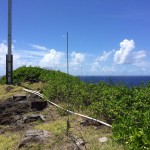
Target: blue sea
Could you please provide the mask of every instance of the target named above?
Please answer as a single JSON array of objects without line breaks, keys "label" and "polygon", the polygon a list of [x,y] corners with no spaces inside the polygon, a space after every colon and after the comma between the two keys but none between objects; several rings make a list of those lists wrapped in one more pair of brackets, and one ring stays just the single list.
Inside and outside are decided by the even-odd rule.
[{"label": "blue sea", "polygon": [[92,82],[90,83],[95,83],[95,84],[101,81],[103,81],[107,83],[114,84],[118,83],[122,83],[130,87],[134,86],[138,86],[144,83],[144,84],[148,84],[146,83],[150,82],[150,76],[77,76],[83,81],[88,83]]}]

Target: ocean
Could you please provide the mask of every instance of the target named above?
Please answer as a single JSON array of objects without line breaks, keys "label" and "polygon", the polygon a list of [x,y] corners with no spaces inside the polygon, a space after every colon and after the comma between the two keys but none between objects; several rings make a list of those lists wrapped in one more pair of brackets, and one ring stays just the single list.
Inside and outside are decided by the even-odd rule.
[{"label": "ocean", "polygon": [[76,76],[84,82],[89,83],[93,83],[95,84],[101,81],[103,81],[107,83],[114,84],[118,83],[122,83],[130,87],[134,86],[138,86],[144,83],[145,84],[149,83],[150,81],[150,76]]},{"label": "ocean", "polygon": [[107,83],[114,84],[118,83],[122,83],[130,87],[134,86],[138,86],[144,83],[144,84],[148,84],[146,83],[150,82],[150,76],[78,76],[78,78],[79,78],[83,81],[87,83],[91,83],[90,82],[95,84],[101,81],[103,81]]}]

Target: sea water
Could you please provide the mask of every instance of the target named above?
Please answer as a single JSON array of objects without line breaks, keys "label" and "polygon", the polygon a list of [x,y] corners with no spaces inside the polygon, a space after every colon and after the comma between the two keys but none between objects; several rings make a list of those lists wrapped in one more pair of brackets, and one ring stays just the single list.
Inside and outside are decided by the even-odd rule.
[{"label": "sea water", "polygon": [[142,84],[146,84],[150,82],[150,76],[78,76],[78,78],[79,78],[83,81],[89,83],[90,83],[90,82],[95,84],[101,81],[103,81],[107,83],[114,84],[121,83],[126,85],[130,87],[134,86],[138,86]]}]

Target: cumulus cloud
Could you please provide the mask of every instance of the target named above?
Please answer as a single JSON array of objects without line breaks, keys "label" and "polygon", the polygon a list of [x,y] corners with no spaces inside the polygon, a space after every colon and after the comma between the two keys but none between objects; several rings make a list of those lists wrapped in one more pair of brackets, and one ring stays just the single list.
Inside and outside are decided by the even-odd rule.
[{"label": "cumulus cloud", "polygon": [[124,64],[128,63],[128,57],[131,53],[134,48],[135,47],[134,42],[133,40],[128,40],[127,39],[123,40],[120,44],[120,49],[119,50],[115,52],[114,58],[114,62],[117,64]]},{"label": "cumulus cloud", "polygon": [[[6,61],[6,56],[8,48],[8,47],[5,42],[1,42],[3,43],[0,43],[0,67],[1,73],[0,71],[1,75],[5,73]],[[13,64],[14,68],[15,69],[21,65],[22,63],[23,65],[23,61],[20,60],[20,55],[15,53],[14,50],[14,45],[12,45],[13,57],[13,62],[14,66]]]},{"label": "cumulus cloud", "polygon": [[7,49],[7,45],[4,43],[0,43],[0,65],[5,65],[6,61],[6,57]]},{"label": "cumulus cloud", "polygon": [[82,63],[85,59],[85,55],[81,53],[78,53],[74,51],[71,53],[71,65],[77,65]]},{"label": "cumulus cloud", "polygon": [[0,43],[0,54],[2,55],[7,53],[7,45],[4,43]]},{"label": "cumulus cloud", "polygon": [[97,71],[98,67],[100,66],[99,62],[95,61],[94,61],[92,65],[91,70],[93,72]]},{"label": "cumulus cloud", "polygon": [[[22,51],[17,53],[17,51],[15,49],[14,45],[12,45],[13,57],[13,68],[15,69],[23,65],[32,65],[33,59],[30,61],[26,60],[27,58],[25,54],[23,53],[22,52]],[[3,43],[0,43],[0,68],[1,72],[0,73],[3,74],[4,74],[6,65],[6,56],[8,48],[8,47],[5,42],[1,42]]]},{"label": "cumulus cloud", "polygon": [[[8,47],[5,42],[1,42],[3,43],[0,43],[0,64],[3,65],[6,63],[6,56],[8,49]],[[14,51],[14,45],[12,45],[12,51]]]},{"label": "cumulus cloud", "polygon": [[120,48],[119,50],[115,52],[114,58],[114,62],[117,64],[130,64],[143,63],[143,59],[147,56],[146,51],[142,50],[137,51],[133,51],[133,50],[135,46],[135,44],[133,40],[128,40],[127,39],[123,40],[120,44]]},{"label": "cumulus cloud", "polygon": [[[92,71],[91,73],[98,74],[106,74],[115,73],[117,74],[121,72],[122,65],[127,64],[127,63],[131,65],[127,65],[128,69],[132,68],[132,73],[133,71],[133,67],[136,71],[141,69],[146,70],[149,68],[150,64],[145,58],[146,58],[148,54],[146,51],[142,50],[134,50],[135,44],[133,40],[130,40],[126,39],[121,42],[120,41],[120,46],[119,50],[115,51],[114,50],[108,51],[103,51],[101,55],[99,56],[95,56],[95,59],[91,60],[93,57],[93,55],[87,54],[86,55],[90,59],[86,60],[85,59],[85,54],[79,52],[73,51],[70,55],[70,62],[69,60],[70,71],[72,74],[76,74],[83,71],[84,70],[87,72],[87,70],[84,67],[84,65],[88,66],[89,70],[88,71]],[[44,46],[37,45],[33,44],[29,44],[35,49],[29,50],[31,49],[26,49],[24,50],[16,49],[13,44],[12,46],[14,65],[14,69],[15,69],[23,65],[41,66],[42,67],[54,69],[59,69],[62,71],[66,71],[66,60],[65,53],[61,51],[58,51],[54,49],[49,49]],[[7,43],[4,41],[0,43],[0,75],[4,74],[5,72],[6,57],[7,49]],[[121,65],[116,65],[116,64],[120,64]],[[82,63],[86,61],[86,63]]]},{"label": "cumulus cloud", "polygon": [[112,51],[107,52],[105,51],[104,50],[103,54],[95,59],[92,65],[92,69],[90,70],[95,71],[96,71],[100,65],[100,62],[103,62],[107,60],[112,53]]},{"label": "cumulus cloud", "polygon": [[55,69],[57,67],[59,67],[63,58],[64,54],[63,52],[57,51],[53,49],[52,49],[48,52],[50,53],[45,54],[45,56],[41,59],[40,64],[41,68],[42,67],[54,68]]},{"label": "cumulus cloud", "polygon": [[96,58],[96,61],[101,62],[102,61],[106,61],[111,54],[112,52],[111,51],[107,52],[105,50],[101,56]]}]

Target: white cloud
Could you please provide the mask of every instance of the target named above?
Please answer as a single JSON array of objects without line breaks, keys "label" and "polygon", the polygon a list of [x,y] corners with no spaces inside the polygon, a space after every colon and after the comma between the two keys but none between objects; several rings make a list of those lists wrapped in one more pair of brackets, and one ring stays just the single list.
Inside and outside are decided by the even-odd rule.
[{"label": "white cloud", "polygon": [[113,66],[103,66],[101,70],[103,71],[101,72],[109,73],[107,72],[112,73],[115,71],[115,67]]},{"label": "white cloud", "polygon": [[133,53],[133,62],[136,63],[141,62],[141,60],[147,56],[145,51],[143,50],[136,52]]},{"label": "white cloud", "polygon": [[111,51],[107,52],[105,50],[101,56],[96,58],[96,60],[97,62],[106,61],[111,54],[112,52]]},{"label": "white cloud", "polygon": [[[142,59],[146,58],[147,54],[146,55],[146,51],[142,50],[138,51],[133,51],[133,50],[135,46],[135,44],[133,40],[128,40],[127,39],[123,40],[120,44],[120,50],[116,51],[114,57],[114,62],[117,64],[137,64],[137,63],[141,64],[139,63],[143,64],[144,60]],[[140,66],[139,64],[138,66]]]},{"label": "white cloud", "polygon": [[92,65],[91,70],[93,72],[97,71],[98,67],[100,66],[99,62],[95,61],[94,61]]},{"label": "white cloud", "polygon": [[0,56],[7,53],[7,45],[4,43],[0,43]]},{"label": "white cloud", "polygon": [[2,66],[6,64],[6,57],[7,49],[7,45],[4,43],[0,43],[0,65]]},{"label": "white cloud", "polygon": [[[23,65],[29,66],[30,65],[34,66],[38,66],[50,68],[57,69],[55,68],[60,67],[60,65],[62,62],[62,61],[64,54],[63,52],[57,51],[53,49],[52,48],[49,52],[43,51],[36,51],[38,52],[27,50],[16,50],[14,46],[12,44],[13,58],[13,69],[15,69]],[[5,73],[6,60],[7,46],[5,43],[0,43],[0,73],[1,75]],[[46,50],[43,46],[43,48],[38,47],[41,49]],[[64,66],[64,62],[61,66],[61,68],[63,64]]]},{"label": "white cloud", "polygon": [[[146,51],[142,50],[136,51],[133,50],[135,46],[135,44],[133,40],[129,40],[125,39],[120,44],[120,49],[116,51],[112,51],[114,50],[108,52],[104,51],[103,54],[95,59],[94,60],[91,67],[91,71],[95,73],[104,73],[102,72],[110,73],[112,72],[121,73],[121,68],[117,65],[116,64],[124,65],[125,64],[131,64],[128,66],[128,70],[130,66],[131,68],[135,67],[139,67],[135,69],[137,70],[141,68],[147,68],[148,64],[148,62],[144,59],[148,56],[147,55]],[[113,61],[112,62],[110,58],[108,62],[108,60],[109,56],[113,53],[114,53]]]},{"label": "white cloud", "polygon": [[[8,48],[8,46],[3,42],[1,43],[0,44],[0,67],[1,73],[0,71],[1,75],[5,73],[6,61],[6,56]],[[13,62],[14,66],[13,64],[14,69],[22,65],[25,65],[22,63],[24,62],[20,60],[20,55],[15,53],[14,46],[15,45],[12,45],[13,57]]]},{"label": "white cloud", "polygon": [[120,49],[117,51],[116,52],[114,56],[114,62],[117,64],[124,64],[128,63],[128,56],[132,53],[130,52],[134,49],[135,45],[134,47],[134,41],[132,40],[128,40],[127,39],[123,40],[120,44]]},{"label": "white cloud", "polygon": [[95,59],[92,65],[92,69],[90,70],[95,71],[97,71],[98,68],[99,70],[100,62],[103,62],[107,60],[108,58],[112,53],[112,51],[107,52],[105,51],[104,50],[103,54]]},{"label": "white cloud", "polygon": [[45,56],[41,59],[40,64],[41,67],[46,67],[56,69],[54,68],[59,67],[63,58],[64,54],[63,52],[57,51],[53,49],[52,49],[48,52],[50,53],[45,54]]},{"label": "white cloud", "polygon": [[41,50],[49,50],[44,46],[43,46],[35,44],[31,44],[29,45],[36,49]]},{"label": "white cloud", "polygon": [[71,53],[71,63],[69,64],[73,65],[77,65],[82,63],[85,59],[85,55],[81,53],[78,53],[74,51]]},{"label": "white cloud", "polygon": [[[139,70],[145,71],[147,74],[146,70],[150,67],[150,63],[148,59],[144,59],[148,56],[148,52],[141,50],[138,51],[134,50],[135,44],[133,40],[129,40],[125,39],[120,44],[120,48],[117,48],[120,50],[114,51],[115,50],[107,51],[103,51],[101,55],[96,57],[93,55],[88,53],[86,55],[82,53],[74,51],[70,53],[69,57],[70,57],[69,63],[70,69],[70,73],[76,75],[74,74],[84,73],[97,75],[104,74],[113,74],[111,73],[118,75],[125,71],[121,71],[124,66],[125,68],[129,74],[138,74]],[[13,44],[12,46],[14,65],[13,64],[14,68],[15,69],[23,65],[29,66],[30,65],[35,66],[39,66],[52,69],[58,69],[62,71],[66,71],[66,60],[65,53],[61,51],[58,51],[54,49],[49,50],[44,46],[43,46],[32,44],[33,49],[32,50],[28,49],[23,49],[25,50],[16,49]],[[5,72],[6,59],[7,47],[7,43],[5,42],[1,42],[0,45],[0,75],[4,74]],[[89,59],[85,60],[85,55]],[[124,64],[128,64],[127,63],[131,65],[124,65]],[[123,65],[115,65],[117,64],[121,64]],[[114,54],[114,57],[110,57],[113,56]],[[95,57],[95,59],[92,58]],[[86,70],[85,68],[86,65]]]},{"label": "white cloud", "polygon": [[40,57],[44,56],[46,56],[44,55],[48,53],[44,51],[40,51],[36,52],[38,51],[25,50],[20,50],[21,54],[22,54],[27,57],[31,57],[29,58],[33,57],[31,58],[36,57]]}]

